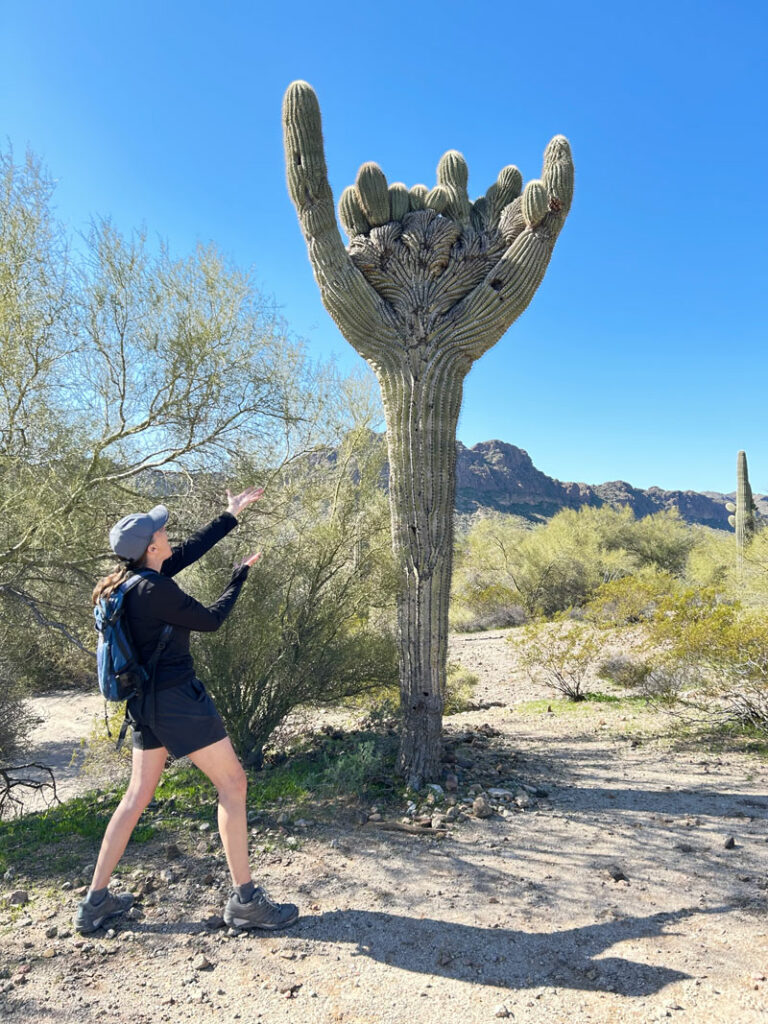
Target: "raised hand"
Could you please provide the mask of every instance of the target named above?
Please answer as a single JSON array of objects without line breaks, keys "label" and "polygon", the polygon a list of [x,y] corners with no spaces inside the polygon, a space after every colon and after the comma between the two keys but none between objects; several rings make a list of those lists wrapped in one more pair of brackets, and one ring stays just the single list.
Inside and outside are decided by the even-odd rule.
[{"label": "raised hand", "polygon": [[236,495],[232,495],[229,489],[226,490],[227,506],[227,511],[232,515],[236,516],[248,505],[259,500],[262,496],[264,492],[264,488],[253,486]]}]

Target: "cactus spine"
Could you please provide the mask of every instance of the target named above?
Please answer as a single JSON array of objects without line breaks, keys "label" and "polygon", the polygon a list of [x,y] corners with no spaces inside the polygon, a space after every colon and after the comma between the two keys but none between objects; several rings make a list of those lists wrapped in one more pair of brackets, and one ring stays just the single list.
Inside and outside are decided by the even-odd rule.
[{"label": "cactus spine", "polygon": [[737,482],[736,503],[728,502],[726,508],[734,514],[729,516],[729,524],[735,528],[737,555],[737,570],[739,574],[743,573],[745,550],[754,535],[755,527],[755,507],[751,488],[749,483],[747,461],[745,451],[738,451],[737,462]]},{"label": "cactus spine", "polygon": [[447,649],[455,487],[455,436],[465,376],[475,360],[496,343],[528,305],[542,279],[572,200],[573,169],[568,141],[559,135],[545,150],[541,179],[521,194],[522,178],[515,167],[505,167],[487,194],[470,204],[467,193],[468,169],[462,154],[450,150],[439,162],[436,187],[412,186],[406,211],[404,189],[391,187],[376,164],[364,164],[353,191],[345,190],[339,212],[351,242],[346,249],[338,231],[324,158],[320,109],[314,92],[306,82],[294,82],[285,93],[283,116],[288,191],[295,205],[323,302],[343,334],[372,367],[381,387],[387,424],[393,547],[401,570],[398,619],[403,726],[398,768],[416,789],[439,774]]}]

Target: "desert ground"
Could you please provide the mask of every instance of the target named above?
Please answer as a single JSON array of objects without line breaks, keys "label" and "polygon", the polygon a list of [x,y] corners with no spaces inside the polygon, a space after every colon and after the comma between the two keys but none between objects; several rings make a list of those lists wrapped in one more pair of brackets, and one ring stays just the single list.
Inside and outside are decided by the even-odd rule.
[{"label": "desert ground", "polygon": [[[298,902],[303,916],[285,933],[240,933],[225,929],[219,915],[229,890],[214,821],[158,842],[129,846],[115,884],[138,894],[136,907],[110,929],[82,938],[70,922],[97,846],[84,852],[82,869],[65,875],[47,872],[45,863],[22,864],[0,882],[0,1015],[11,1024],[214,1021],[373,1024],[437,1024],[448,1019],[473,1024],[504,1018],[532,1024],[677,1021],[749,1023],[768,1020],[768,767],[757,755],[706,745],[662,715],[637,705],[590,703],[566,710],[520,670],[504,631],[453,637],[450,656],[479,677],[472,710],[445,719],[446,771],[456,777],[458,789],[418,799],[417,806],[340,806],[334,816],[284,803],[251,816],[256,877],[275,898]],[[81,773],[82,740],[103,705],[93,695],[62,693],[36,699],[35,757],[55,765],[60,796],[68,797],[99,781]]]}]

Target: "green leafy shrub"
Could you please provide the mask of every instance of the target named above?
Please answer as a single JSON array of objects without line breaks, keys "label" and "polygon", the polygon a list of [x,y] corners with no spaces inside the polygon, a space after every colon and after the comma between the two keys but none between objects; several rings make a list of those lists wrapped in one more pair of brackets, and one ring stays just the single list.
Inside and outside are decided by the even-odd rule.
[{"label": "green leafy shrub", "polygon": [[585,608],[586,617],[600,626],[620,626],[642,622],[653,618],[661,602],[681,589],[681,584],[670,572],[653,567],[646,567],[633,574],[601,584]]},{"label": "green leafy shrub", "polygon": [[[349,437],[336,459],[311,459],[271,486],[251,520],[245,517],[237,536],[238,549],[264,547],[264,556],[251,571],[234,612],[216,634],[195,640],[195,656],[200,675],[212,694],[237,751],[248,764],[259,765],[268,736],[290,711],[299,706],[333,704],[353,695],[397,685],[397,658],[392,621],[396,580],[392,565],[386,498],[378,486],[384,458],[382,447],[361,434]],[[196,573],[197,585],[211,597],[226,579],[228,546],[224,543],[208,556],[221,567],[217,574],[202,566]]]},{"label": "green leafy shrub", "polygon": [[447,667],[446,688],[444,696],[444,715],[451,715],[460,713],[471,708],[473,695],[479,680],[477,676],[466,669],[458,663],[448,663]]},{"label": "green leafy shrub", "polygon": [[550,688],[572,701],[581,701],[585,699],[587,683],[593,675],[600,655],[602,645],[594,629],[581,623],[563,621],[553,624],[529,625],[509,638],[515,645],[519,653],[521,666],[526,670],[532,679],[544,681]]},{"label": "green leafy shrub", "polygon": [[650,641],[664,651],[661,669],[678,677],[677,689],[688,685],[698,691],[700,705],[715,717],[722,716],[747,723],[763,731],[768,731],[768,611],[765,607],[743,608],[739,602],[727,600],[714,588],[693,589],[689,588],[661,603],[649,628]]},{"label": "green leafy shrub", "polygon": [[600,678],[622,687],[630,689],[637,689],[642,687],[645,683],[651,670],[651,664],[646,660],[619,654],[605,659],[598,664],[596,670],[596,675]]},{"label": "green leafy shrub", "polygon": [[[604,584],[634,575],[663,579],[680,576],[697,541],[697,534],[672,511],[636,520],[629,508],[616,509],[605,506],[561,511],[548,522],[533,529],[521,527],[519,519],[497,515],[484,516],[473,523],[458,544],[453,594],[454,606],[453,623],[495,621],[490,617],[521,609],[524,616],[550,618],[570,608],[578,608],[589,602]],[[514,611],[514,624],[520,623],[521,612]]]}]

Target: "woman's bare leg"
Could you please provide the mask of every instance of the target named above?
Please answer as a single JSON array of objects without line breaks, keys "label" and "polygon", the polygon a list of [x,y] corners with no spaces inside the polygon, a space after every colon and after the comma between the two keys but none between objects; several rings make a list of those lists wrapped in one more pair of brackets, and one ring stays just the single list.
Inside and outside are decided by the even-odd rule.
[{"label": "woman's bare leg", "polygon": [[244,885],[252,879],[249,864],[246,809],[247,778],[229,739],[225,738],[188,755],[189,759],[207,776],[218,791],[218,819],[219,829],[234,886]]},{"label": "woman's bare leg", "polygon": [[167,750],[163,747],[149,750],[133,749],[132,774],[127,790],[108,824],[101,846],[90,890],[99,890],[107,887],[113,872],[123,854],[132,833],[142,813],[154,795],[167,759]]}]

